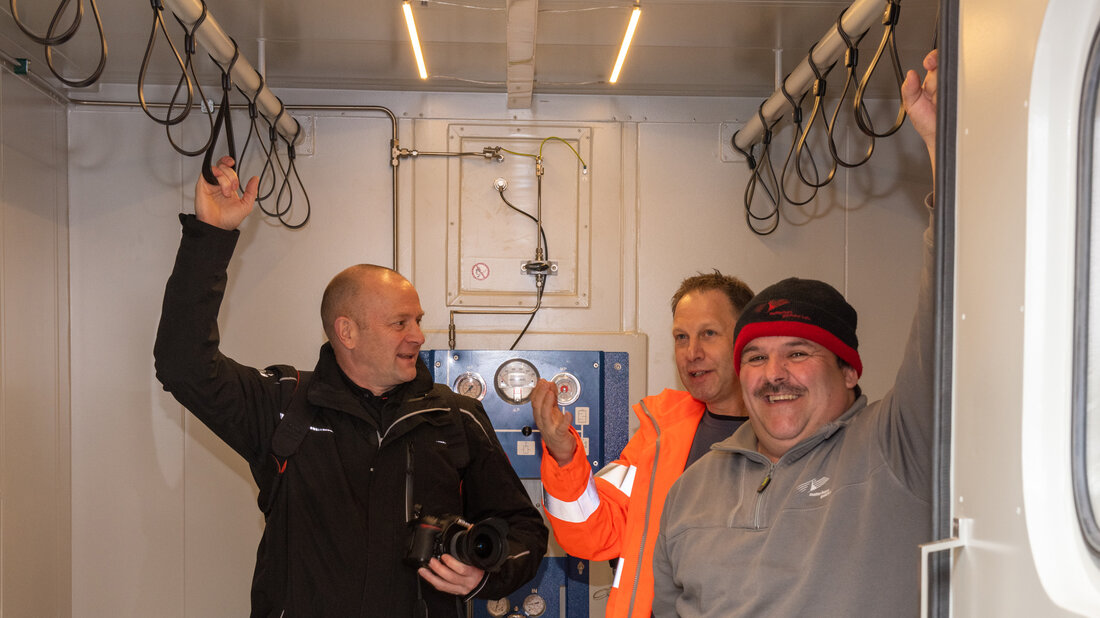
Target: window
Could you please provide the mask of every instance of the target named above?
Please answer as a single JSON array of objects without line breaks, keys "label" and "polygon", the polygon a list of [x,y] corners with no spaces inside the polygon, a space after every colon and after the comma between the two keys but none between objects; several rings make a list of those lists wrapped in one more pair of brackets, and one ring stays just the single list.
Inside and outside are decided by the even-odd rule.
[{"label": "window", "polygon": [[1100,529],[1096,516],[1100,509],[1100,216],[1092,216],[1100,204],[1100,144],[1100,111],[1097,106],[1100,95],[1100,35],[1093,39],[1086,68],[1079,125],[1078,153],[1077,222],[1077,261],[1074,340],[1074,386],[1071,436],[1074,497],[1079,521],[1087,541],[1094,552],[1100,553]]}]

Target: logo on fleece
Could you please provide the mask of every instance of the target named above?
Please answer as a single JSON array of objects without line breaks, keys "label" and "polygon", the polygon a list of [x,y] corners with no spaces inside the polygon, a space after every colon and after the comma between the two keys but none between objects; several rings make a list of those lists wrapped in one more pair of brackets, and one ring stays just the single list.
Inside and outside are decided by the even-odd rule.
[{"label": "logo on fleece", "polygon": [[800,493],[807,493],[808,496],[822,499],[831,494],[832,489],[822,489],[829,482],[830,478],[824,475],[823,477],[815,478],[800,484],[796,487],[796,491]]}]

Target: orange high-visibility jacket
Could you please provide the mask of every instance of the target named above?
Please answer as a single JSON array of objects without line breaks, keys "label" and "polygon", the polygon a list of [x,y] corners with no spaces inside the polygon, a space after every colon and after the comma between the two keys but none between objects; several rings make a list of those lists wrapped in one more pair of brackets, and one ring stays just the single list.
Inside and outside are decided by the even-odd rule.
[{"label": "orange high-visibility jacket", "polygon": [[633,408],[641,424],[616,460],[593,475],[579,435],[573,430],[578,444],[572,461],[562,468],[544,448],[541,464],[542,481],[545,493],[543,504],[559,544],[571,555],[592,560],[619,559],[606,611],[607,618],[649,618],[653,596],[652,557],[667,492],[684,470],[694,436],[706,406],[686,392],[666,389],[660,395],[647,397]]}]

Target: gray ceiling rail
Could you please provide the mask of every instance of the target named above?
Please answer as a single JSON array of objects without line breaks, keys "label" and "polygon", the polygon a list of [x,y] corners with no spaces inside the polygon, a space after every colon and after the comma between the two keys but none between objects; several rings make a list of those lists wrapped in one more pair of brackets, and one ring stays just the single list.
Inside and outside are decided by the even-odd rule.
[{"label": "gray ceiling rail", "polygon": [[[230,68],[231,77],[234,83],[250,98],[254,97],[258,109],[270,123],[275,123],[277,131],[290,143],[298,143],[302,140],[297,121],[288,114],[279,114],[284,108],[283,102],[262,84],[259,74],[242,54]],[[208,10],[206,16],[195,32],[195,39],[200,42],[214,60],[223,67],[229,66],[234,56],[235,42],[227,35]],[[167,8],[190,29],[203,13],[203,4],[201,0],[163,0],[163,4]]]},{"label": "gray ceiling rail", "polygon": [[[844,31],[852,35],[858,35],[866,31],[883,16],[887,0],[855,0],[843,15],[841,21]],[[819,67],[828,67],[843,56],[848,48],[834,23],[812,49],[813,61]],[[784,82],[787,92],[797,99],[810,88],[815,80],[815,75],[809,62],[809,53],[787,77]],[[734,135],[734,144],[739,148],[746,151],[763,137],[764,127],[759,114],[756,114]],[[780,88],[778,89],[762,104],[761,111],[769,126],[785,114],[794,110]]]}]

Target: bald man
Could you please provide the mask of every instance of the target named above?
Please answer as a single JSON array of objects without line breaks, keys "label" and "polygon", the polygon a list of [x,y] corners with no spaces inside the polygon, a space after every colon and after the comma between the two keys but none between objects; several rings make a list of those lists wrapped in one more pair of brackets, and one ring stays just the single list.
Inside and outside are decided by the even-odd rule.
[{"label": "bald man", "polygon": [[[414,286],[396,271],[375,265],[355,265],[337,274],[326,288],[321,303],[322,326],[328,339],[312,372],[279,365],[261,371],[241,365],[219,352],[217,317],[227,281],[227,267],[240,232],[236,229],[253,207],[258,181],[252,177],[242,192],[230,158],[223,158],[213,170],[219,185],[196,183],[195,215],[181,215],[183,235],[173,273],[168,281],[155,349],[157,377],[178,400],[250,464],[266,521],[251,588],[252,616],[465,616],[466,599],[504,597],[534,577],[546,548],[547,531],[498,442],[481,403],[435,383],[418,354],[425,338],[419,326],[424,313]],[[431,547],[438,528],[461,530],[472,523],[500,536],[499,557]],[[413,537],[425,543],[412,551]]]}]

